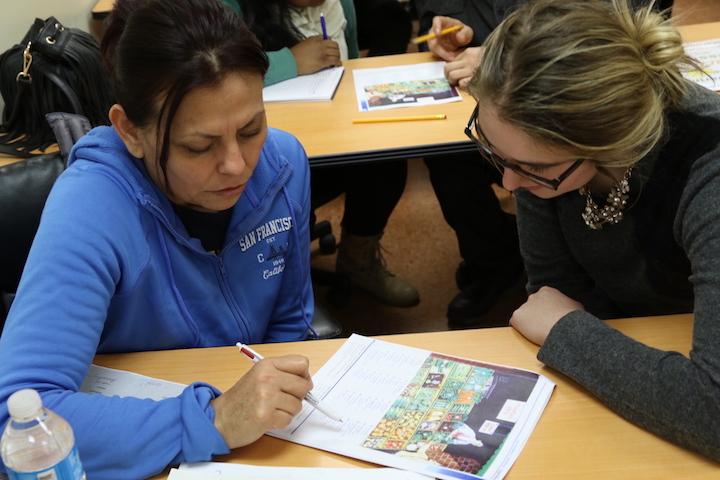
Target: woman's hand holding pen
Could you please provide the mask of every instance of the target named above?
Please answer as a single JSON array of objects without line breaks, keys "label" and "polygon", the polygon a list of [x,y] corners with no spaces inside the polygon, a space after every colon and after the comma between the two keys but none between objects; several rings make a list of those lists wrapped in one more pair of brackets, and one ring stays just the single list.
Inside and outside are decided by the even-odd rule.
[{"label": "woman's hand holding pen", "polygon": [[325,40],[320,36],[315,36],[306,39],[298,43],[290,49],[296,61],[298,75],[311,74],[326,68],[341,65],[340,50],[339,45],[334,40]]},{"label": "woman's hand holding pen", "polygon": [[215,412],[215,426],[231,449],[252,443],[269,430],[286,427],[302,407],[302,400],[313,387],[309,372],[309,362],[307,358],[295,355],[270,358],[260,361],[232,387],[226,392],[211,402]]},{"label": "woman's hand holding pen", "polygon": [[[469,44],[472,40],[474,35],[472,28],[453,18],[442,16],[435,16],[433,20],[430,32],[439,35],[434,38],[428,41],[428,49],[435,55],[448,62],[455,60],[458,55],[463,52],[465,46]],[[444,35],[440,35],[441,30],[458,25],[463,28],[455,32]]]},{"label": "woman's hand holding pen", "polygon": [[538,345],[542,346],[551,330],[560,319],[570,312],[585,309],[582,304],[568,297],[555,288],[544,286],[535,293],[530,295],[525,303],[514,312],[509,324],[530,341]]}]

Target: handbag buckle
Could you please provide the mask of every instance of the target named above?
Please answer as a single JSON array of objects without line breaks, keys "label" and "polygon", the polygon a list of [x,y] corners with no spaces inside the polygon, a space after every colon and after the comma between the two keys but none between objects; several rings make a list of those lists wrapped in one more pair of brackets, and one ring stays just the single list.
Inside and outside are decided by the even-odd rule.
[{"label": "handbag buckle", "polygon": [[16,79],[17,82],[24,82],[29,84],[33,81],[29,72],[33,59],[31,51],[30,52],[32,42],[28,42],[28,43],[23,53],[23,67],[22,71],[17,74]]}]

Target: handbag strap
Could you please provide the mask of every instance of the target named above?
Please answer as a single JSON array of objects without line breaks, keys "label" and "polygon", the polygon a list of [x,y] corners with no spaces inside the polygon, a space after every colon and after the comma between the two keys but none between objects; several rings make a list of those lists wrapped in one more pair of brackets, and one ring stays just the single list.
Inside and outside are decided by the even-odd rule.
[{"label": "handbag strap", "polygon": [[56,74],[42,67],[38,63],[38,70],[42,71],[46,78],[50,79],[66,97],[69,101],[74,111],[73,113],[82,115],[83,113],[80,101],[75,93],[63,79]]}]

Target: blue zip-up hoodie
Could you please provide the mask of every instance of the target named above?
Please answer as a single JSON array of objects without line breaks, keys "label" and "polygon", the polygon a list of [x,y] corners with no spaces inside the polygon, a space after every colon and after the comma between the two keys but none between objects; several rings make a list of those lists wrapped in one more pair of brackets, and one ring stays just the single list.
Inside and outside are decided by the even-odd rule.
[{"label": "blue zip-up hoodie", "polygon": [[142,163],[130,155],[113,128],[100,126],[81,139],[72,152],[68,169],[59,177],[48,199],[0,344],[0,427],[8,422],[7,397],[21,388],[34,388],[42,394],[44,404],[68,420],[73,428],[80,456],[90,479],[142,478],[158,472],[171,463],[208,460],[214,455],[228,453],[228,447],[214,425],[214,411],[209,403],[220,392],[208,384],[196,383],[186,388],[180,397],[158,401],[111,397],[77,393],[95,353],[232,345],[238,341],[249,343],[303,340],[309,331],[313,308],[309,261],[309,170],[305,152],[295,137],[271,128],[255,170],[233,211],[224,247],[217,255],[205,251],[197,239],[190,238],[167,198],[149,178]]}]

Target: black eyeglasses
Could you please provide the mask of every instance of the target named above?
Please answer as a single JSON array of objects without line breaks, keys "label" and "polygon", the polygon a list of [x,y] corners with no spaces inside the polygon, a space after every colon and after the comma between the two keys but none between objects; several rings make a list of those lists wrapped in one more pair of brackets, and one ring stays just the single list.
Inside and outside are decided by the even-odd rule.
[{"label": "black eyeglasses", "polygon": [[479,111],[479,105],[476,105],[469,120],[464,132],[476,145],[481,155],[503,174],[505,167],[520,175],[540,185],[554,190],[558,189],[562,182],[570,176],[586,159],[577,159],[560,175],[554,179],[549,179],[527,171],[518,165],[507,161],[490,149],[490,143],[484,135],[477,122],[477,115]]}]

